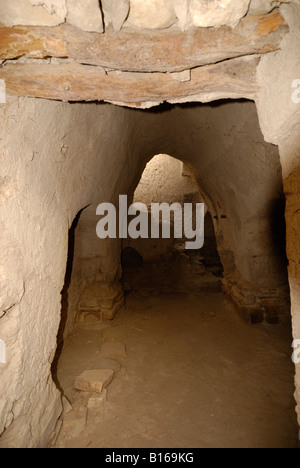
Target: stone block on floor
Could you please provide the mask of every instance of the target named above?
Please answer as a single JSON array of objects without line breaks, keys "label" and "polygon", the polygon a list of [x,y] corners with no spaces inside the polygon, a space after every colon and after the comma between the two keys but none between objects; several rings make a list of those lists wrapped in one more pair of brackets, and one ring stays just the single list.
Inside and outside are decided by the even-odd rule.
[{"label": "stone block on floor", "polygon": [[110,369],[99,369],[97,370],[91,370],[85,371],[75,379],[75,383],[74,385],[75,389],[80,390],[84,392],[94,393],[101,393],[104,388],[108,386],[111,382],[114,375],[114,371]]}]

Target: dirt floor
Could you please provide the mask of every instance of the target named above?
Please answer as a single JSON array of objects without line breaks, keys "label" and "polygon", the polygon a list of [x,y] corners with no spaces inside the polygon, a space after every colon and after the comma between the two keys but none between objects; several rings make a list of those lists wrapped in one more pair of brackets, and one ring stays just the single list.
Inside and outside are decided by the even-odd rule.
[{"label": "dirt floor", "polygon": [[[220,293],[207,292],[200,295],[164,294],[142,297],[131,293],[127,299],[127,308],[119,314],[111,324],[89,323],[78,324],[74,334],[65,345],[58,364],[57,378],[61,387],[73,406],[73,411],[66,415],[66,420],[56,443],[56,447],[101,448],[196,448],[230,447],[241,448],[296,448],[298,431],[295,412],[294,389],[294,368],[291,358],[291,332],[288,326],[248,325],[241,319],[233,305]],[[107,399],[97,411],[85,408],[89,396],[73,389],[75,377],[86,369],[113,368],[116,375],[107,389]],[[102,354],[103,343],[108,341],[122,342],[126,345],[127,359],[105,359]]]}]

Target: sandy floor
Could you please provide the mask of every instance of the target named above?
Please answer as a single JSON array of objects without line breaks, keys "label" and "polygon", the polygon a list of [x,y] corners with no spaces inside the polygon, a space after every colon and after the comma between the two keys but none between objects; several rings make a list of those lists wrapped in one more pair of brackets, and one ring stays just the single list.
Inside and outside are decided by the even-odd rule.
[{"label": "sandy floor", "polygon": [[107,400],[102,416],[88,415],[87,427],[78,438],[64,440],[60,437],[57,443],[58,447],[107,448],[131,448],[260,447],[297,447],[297,427],[295,411],[293,376],[294,370],[291,358],[291,333],[287,326],[253,326],[243,322],[232,304],[219,293],[206,293],[199,296],[177,295],[162,295],[142,298],[129,294],[126,309],[110,324],[81,324],[65,346],[59,361],[57,377],[67,397],[74,403],[81,394],[72,388],[76,375],[87,369],[95,369],[102,366],[101,349],[103,341],[120,341],[126,344],[128,358],[115,364],[117,371],[114,379],[108,388]]}]

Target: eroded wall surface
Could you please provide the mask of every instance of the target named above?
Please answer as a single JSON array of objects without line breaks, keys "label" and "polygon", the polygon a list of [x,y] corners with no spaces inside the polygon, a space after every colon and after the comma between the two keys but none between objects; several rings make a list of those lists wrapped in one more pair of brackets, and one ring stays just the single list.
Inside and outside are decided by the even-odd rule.
[{"label": "eroded wall surface", "polygon": [[[130,179],[130,159],[134,155],[127,153],[129,133],[119,131],[119,126],[124,128],[124,114],[112,107],[84,106],[34,100],[13,100],[1,108],[1,168],[0,187],[1,219],[1,249],[0,324],[1,338],[6,342],[7,362],[0,365],[0,421],[0,447],[32,447],[46,443],[61,411],[61,397],[51,378],[50,368],[56,348],[56,339],[61,313],[61,292],[63,288],[68,249],[68,231],[78,211],[93,201],[110,199],[121,181],[113,177],[118,166],[120,174]],[[111,139],[112,134],[120,137]]]},{"label": "eroded wall surface", "polygon": [[[300,7],[295,5],[286,6],[280,8],[290,27],[290,34],[282,41],[281,50],[278,54],[272,54],[262,59],[258,73],[261,86],[261,91],[257,102],[260,124],[266,141],[279,145],[283,174],[284,187],[286,198],[287,246],[287,252],[289,263],[289,278],[291,293],[293,328],[294,340],[300,340],[300,247],[299,243],[300,221],[299,217],[300,209],[300,188],[299,184],[300,178],[300,103],[299,95],[300,71],[300,51],[298,46],[300,38]],[[296,363],[296,397],[298,404],[298,417],[300,422],[300,365]],[[296,79],[299,86],[294,86]]]}]

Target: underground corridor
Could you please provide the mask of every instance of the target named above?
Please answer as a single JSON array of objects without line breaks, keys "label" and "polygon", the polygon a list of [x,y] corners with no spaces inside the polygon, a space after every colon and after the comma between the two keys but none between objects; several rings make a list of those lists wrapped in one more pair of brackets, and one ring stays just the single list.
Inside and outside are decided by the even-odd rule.
[{"label": "underground corridor", "polygon": [[300,1],[234,0],[204,2],[200,0],[91,0],[85,2],[74,0],[0,0],[0,448],[98,448],[102,449],[299,448],[300,358],[300,137]]},{"label": "underground corridor", "polygon": [[[162,238],[162,223],[160,219],[160,238],[152,239],[149,231],[147,238],[99,239],[96,234],[97,206],[91,203],[77,214],[70,229],[67,268],[62,298],[62,317],[58,335],[58,349],[52,368],[54,380],[64,396],[64,404],[67,408],[60,432],[53,445],[58,448],[145,447],[297,447],[297,423],[294,408],[293,366],[290,348],[292,340],[285,235],[285,201],[278,148],[264,143],[257,121],[255,106],[248,101],[230,102],[223,101],[210,105],[163,106],[155,111],[130,111],[128,117],[140,114],[137,120],[147,119],[165,130],[156,145],[173,151],[151,157],[141,153],[141,165],[137,167],[135,181],[127,188],[128,203],[142,203],[150,218],[151,203],[192,204],[194,217],[197,202],[205,205],[204,244],[201,249],[186,249],[187,238],[174,238],[174,220],[171,216],[171,238]],[[97,371],[105,374],[101,394],[92,391],[90,379],[96,379]],[[180,126],[174,122],[191,122],[193,118],[195,127],[190,129],[192,136],[176,135]],[[183,157],[179,159],[169,156],[175,152]],[[186,148],[186,139],[194,143]]]}]

